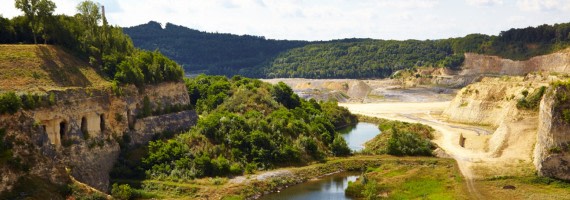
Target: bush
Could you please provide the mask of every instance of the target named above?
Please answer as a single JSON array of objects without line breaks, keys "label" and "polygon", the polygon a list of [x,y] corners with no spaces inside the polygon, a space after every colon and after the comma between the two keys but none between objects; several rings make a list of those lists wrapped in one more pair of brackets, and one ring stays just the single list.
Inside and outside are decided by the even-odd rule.
[{"label": "bush", "polygon": [[517,108],[520,109],[530,110],[534,110],[538,109],[541,100],[545,92],[546,88],[544,85],[530,95],[527,94],[529,94],[527,90],[522,91],[522,94],[524,97],[520,99],[517,103]]},{"label": "bush", "polygon": [[128,200],[132,198],[133,192],[132,188],[127,184],[122,184],[120,185],[116,183],[115,182],[112,186],[112,190],[111,193],[114,198],[121,200]]},{"label": "bush", "polygon": [[388,140],[387,153],[391,155],[402,156],[406,155],[409,156],[432,156],[432,150],[434,146],[429,139],[422,138],[416,134],[407,132],[399,133],[395,128],[392,132],[391,138]]},{"label": "bush", "polygon": [[13,114],[17,112],[22,106],[22,102],[20,98],[13,92],[7,92],[9,93],[0,94],[0,114],[4,114],[6,113]]},{"label": "bush", "polygon": [[343,137],[339,135],[337,135],[333,141],[332,145],[331,143],[331,148],[333,155],[338,156],[346,156],[351,154],[351,151]]},{"label": "bush", "polygon": [[143,100],[143,106],[142,110],[143,110],[142,115],[143,119],[145,117],[151,116],[152,114],[152,106],[150,100],[148,96],[145,96]]}]

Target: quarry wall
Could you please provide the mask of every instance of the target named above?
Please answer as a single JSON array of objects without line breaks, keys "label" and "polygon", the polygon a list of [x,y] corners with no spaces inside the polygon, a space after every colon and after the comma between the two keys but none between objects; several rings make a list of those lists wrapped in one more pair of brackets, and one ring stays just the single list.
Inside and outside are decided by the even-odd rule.
[{"label": "quarry wall", "polygon": [[[12,152],[17,159],[24,159],[21,163],[32,163],[24,170],[4,165],[0,169],[1,179],[0,192],[10,189],[20,176],[27,175],[43,178],[55,183],[61,183],[67,181],[67,176],[66,168],[76,179],[102,191],[108,191],[109,185],[109,174],[120,153],[119,141],[126,135],[131,138],[130,145],[147,143],[155,134],[167,131],[173,132],[187,130],[196,123],[197,117],[195,112],[187,109],[191,102],[183,82],[147,86],[142,89],[131,86],[122,88],[120,96],[109,90],[71,89],[63,91],[52,91],[55,95],[55,105],[49,107],[30,110],[21,110],[17,113],[12,115],[0,115],[0,125],[6,129],[6,137],[23,144],[14,146]],[[146,105],[152,110],[151,116],[142,115]],[[148,99],[146,104],[144,98]]]}]

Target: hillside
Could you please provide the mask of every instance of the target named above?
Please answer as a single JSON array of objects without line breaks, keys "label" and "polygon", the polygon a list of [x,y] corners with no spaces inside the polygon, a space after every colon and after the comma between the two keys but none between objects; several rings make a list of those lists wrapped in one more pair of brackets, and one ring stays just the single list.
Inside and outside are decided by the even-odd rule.
[{"label": "hillside", "polygon": [[111,83],[102,77],[97,70],[84,61],[66,52],[61,47],[49,45],[0,45],[0,91],[6,91],[10,90],[21,91],[40,91],[59,90],[63,88],[74,87],[95,87],[106,86]]},{"label": "hillside", "polygon": [[461,66],[464,53],[474,53],[499,56],[513,60],[526,60],[532,57],[552,53],[565,48],[570,44],[570,23],[557,24],[506,30],[495,36],[471,34],[464,37],[421,41],[413,40],[399,41],[368,39],[347,39],[319,42],[271,40],[255,36],[240,36],[228,34],[207,33],[167,23],[164,29],[155,21],[150,23],[123,29],[133,40],[135,46],[149,50],[158,50],[184,65],[187,71],[203,70],[205,73],[231,76],[237,74],[252,77],[275,78],[383,78],[388,77],[398,70],[426,66],[454,68]]},{"label": "hillside", "polygon": [[237,73],[239,69],[250,67],[257,67],[263,63],[267,62],[281,52],[293,48],[303,46],[309,42],[303,41],[291,41],[266,39],[262,37],[246,35],[239,36],[230,34],[212,33],[203,32],[180,26],[169,23],[167,23],[163,29],[160,24],[151,20],[146,24],[125,28],[122,30],[130,36],[136,46],[140,48],[152,51],[158,49],[167,56],[175,60],[182,65],[188,71],[205,70],[209,70],[211,74],[224,74]]}]

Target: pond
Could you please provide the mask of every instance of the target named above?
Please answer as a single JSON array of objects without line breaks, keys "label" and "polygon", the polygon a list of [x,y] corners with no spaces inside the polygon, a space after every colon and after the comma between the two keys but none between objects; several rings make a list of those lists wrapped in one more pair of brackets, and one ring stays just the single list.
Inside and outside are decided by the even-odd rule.
[{"label": "pond", "polygon": [[348,181],[355,181],[360,173],[358,172],[343,172],[328,176],[322,177],[316,180],[311,180],[305,183],[300,184],[292,186],[283,190],[279,192],[266,195],[260,198],[262,200],[304,200],[315,199],[338,200],[348,200],[352,198],[345,197],[345,190],[348,186]]},{"label": "pond", "polygon": [[[347,187],[349,181],[355,181],[360,173],[361,172],[344,172],[322,177],[316,180],[308,181],[308,182],[292,186],[281,191],[264,196],[259,199],[266,200],[298,200],[315,199],[338,200],[346,200],[352,198],[345,197],[345,190]],[[363,149],[363,145],[366,141],[370,140],[380,133],[377,125],[369,123],[361,122],[357,124],[339,131],[347,142],[348,146],[354,151],[359,151]]]},{"label": "pond", "polygon": [[359,151],[364,149],[364,143],[372,139],[381,132],[376,124],[361,122],[360,121],[357,125],[351,126],[341,130],[339,130],[343,137],[346,141],[350,149],[354,151]]}]

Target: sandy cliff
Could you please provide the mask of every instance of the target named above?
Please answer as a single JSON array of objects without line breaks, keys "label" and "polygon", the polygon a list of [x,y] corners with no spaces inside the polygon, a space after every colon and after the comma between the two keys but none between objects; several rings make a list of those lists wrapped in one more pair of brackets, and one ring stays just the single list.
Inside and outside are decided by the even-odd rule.
[{"label": "sandy cliff", "polygon": [[570,103],[567,101],[570,96],[570,88],[567,83],[566,85],[556,85],[549,89],[540,104],[538,133],[537,136],[537,141],[534,153],[534,163],[539,174],[545,176],[553,177],[566,180],[570,180],[570,152],[569,148],[570,142],[570,112]]},{"label": "sandy cliff", "polygon": [[[108,89],[103,90],[78,88],[59,91],[48,91],[55,96],[55,105],[31,110],[21,110],[13,115],[0,115],[0,127],[6,128],[7,138],[12,138],[14,159],[23,159],[28,168],[23,170],[5,165],[1,166],[2,182],[0,186],[0,191],[9,190],[18,180],[17,176],[33,176],[49,180],[53,183],[67,182],[65,168],[69,168],[71,173],[76,179],[100,190],[107,191],[109,187],[109,174],[120,151],[119,142],[126,134],[131,140],[131,144],[149,142],[154,134],[166,131],[178,131],[187,129],[195,123],[197,117],[194,111],[185,110],[190,100],[183,83],[165,83],[153,86],[147,86],[143,91],[131,86],[123,88],[123,94],[118,96]],[[145,96],[149,98],[151,108],[155,113],[151,116],[142,117]]]},{"label": "sandy cliff", "polygon": [[525,61],[515,61],[501,58],[497,56],[493,56],[470,53],[465,53],[465,58],[460,75],[472,75],[485,74],[506,75],[523,76],[532,72],[547,72],[570,73],[570,48],[562,51],[542,56],[537,56]]}]

